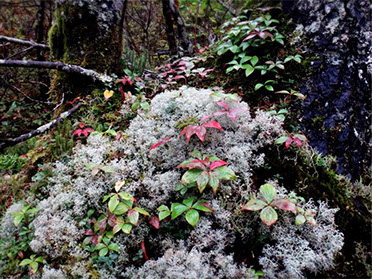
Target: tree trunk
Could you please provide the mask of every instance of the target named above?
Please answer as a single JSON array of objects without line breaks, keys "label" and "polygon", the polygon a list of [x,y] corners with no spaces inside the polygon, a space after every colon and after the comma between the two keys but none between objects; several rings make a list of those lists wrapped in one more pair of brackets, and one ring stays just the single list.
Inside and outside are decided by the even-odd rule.
[{"label": "tree trunk", "polygon": [[167,37],[169,48],[170,53],[173,55],[177,53],[177,47],[176,42],[174,29],[173,25],[172,14],[170,8],[169,0],[164,0],[162,1],[163,13],[166,25],[166,29]]},{"label": "tree trunk", "polygon": [[[56,0],[57,5],[55,15],[55,21],[48,34],[51,51],[54,59],[69,64],[79,65],[85,68],[93,70],[103,74],[119,73],[120,69],[120,63],[119,59],[121,50],[120,34],[122,31],[120,27],[120,21],[123,4],[123,0],[104,0],[100,1],[80,0]],[[82,80],[80,76],[67,73],[58,73],[52,82],[51,90],[58,93],[65,92],[68,99],[74,97],[78,94],[88,94],[92,88],[89,88],[91,81],[87,80]]]}]

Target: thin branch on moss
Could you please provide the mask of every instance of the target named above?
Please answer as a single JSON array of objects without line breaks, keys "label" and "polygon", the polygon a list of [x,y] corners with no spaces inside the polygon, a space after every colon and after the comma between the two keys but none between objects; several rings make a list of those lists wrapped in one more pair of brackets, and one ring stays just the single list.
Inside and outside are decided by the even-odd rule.
[{"label": "thin branch on moss", "polygon": [[83,103],[79,101],[79,103],[69,110],[60,114],[60,116],[52,121],[28,133],[22,135],[16,138],[8,140],[5,141],[0,143],[0,151],[4,149],[6,147],[12,146],[18,143],[22,142],[42,133],[43,133],[48,130],[55,126],[76,111],[81,107]]}]

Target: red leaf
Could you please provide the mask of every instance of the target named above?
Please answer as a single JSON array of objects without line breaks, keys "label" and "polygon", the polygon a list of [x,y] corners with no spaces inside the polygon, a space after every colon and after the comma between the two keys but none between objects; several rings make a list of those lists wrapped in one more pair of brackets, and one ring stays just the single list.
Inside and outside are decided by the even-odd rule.
[{"label": "red leaf", "polygon": [[258,36],[264,40],[265,40],[266,36],[265,38],[265,32],[260,32],[259,31]]},{"label": "red leaf", "polygon": [[85,231],[84,234],[85,235],[91,236],[95,235],[92,229],[89,229]]},{"label": "red leaf", "polygon": [[250,39],[255,37],[257,35],[255,34],[251,34],[247,36],[243,41],[244,42]]},{"label": "red leaf", "polygon": [[297,211],[297,208],[295,204],[289,200],[287,199],[276,199],[278,200],[274,200],[271,204],[272,206],[276,206],[278,208],[282,210],[291,211]]},{"label": "red leaf", "polygon": [[81,136],[82,130],[80,129],[78,129],[72,134],[75,135],[77,134],[79,138]]},{"label": "red leaf", "polygon": [[181,79],[185,79],[186,80],[185,76],[181,75],[178,75],[173,78],[176,80]]},{"label": "red leaf", "polygon": [[298,146],[301,147],[302,145],[301,141],[297,138],[295,137],[293,137],[293,139]]},{"label": "red leaf", "polygon": [[206,133],[206,129],[203,127],[204,125],[202,126],[198,126],[195,128],[195,132],[199,139],[203,142],[204,142],[204,138]]},{"label": "red leaf", "polygon": [[87,129],[84,129],[82,132],[85,137],[89,136],[88,135]]},{"label": "red leaf", "polygon": [[98,240],[99,236],[98,235],[94,235],[92,239],[91,238],[92,244],[93,242],[96,246],[98,244]]},{"label": "red leaf", "polygon": [[212,166],[211,164],[210,169],[211,170],[215,169],[224,165],[228,165],[228,163],[222,160],[220,160],[212,162]]},{"label": "red leaf", "polygon": [[81,128],[83,128],[85,125],[86,124],[80,123],[79,126]]},{"label": "red leaf", "polygon": [[186,165],[180,165],[176,167],[179,168],[184,168],[193,169],[197,168],[205,170],[206,168],[204,167],[209,165],[209,163],[204,160],[195,159]]},{"label": "red leaf", "polygon": [[115,138],[116,141],[119,141],[121,139],[122,135],[122,133],[121,132],[117,133],[117,134]]},{"label": "red leaf", "polygon": [[288,149],[290,145],[292,142],[292,138],[291,137],[287,137],[289,138],[285,141],[285,145],[287,149]]},{"label": "red leaf", "polygon": [[221,107],[225,109],[227,112],[229,109],[229,105],[226,103],[222,101],[218,101],[217,104]]},{"label": "red leaf", "polygon": [[210,121],[208,122],[203,124],[202,126],[204,127],[215,128],[220,130],[221,132],[222,130],[222,128],[220,124],[216,121]]},{"label": "red leaf", "polygon": [[206,120],[214,116],[214,113],[213,115],[203,116],[200,122],[202,123]]},{"label": "red leaf", "polygon": [[115,215],[111,215],[108,219],[108,225],[112,227],[114,227],[116,225],[117,221],[117,217]]},{"label": "red leaf", "polygon": [[121,98],[123,102],[126,100],[124,91],[122,87],[120,87]]},{"label": "red leaf", "polygon": [[141,244],[141,248],[143,252],[143,257],[144,255],[145,260],[149,260],[149,259],[146,252],[144,240],[143,242],[142,240]]},{"label": "red leaf", "polygon": [[99,227],[98,227],[100,232],[103,233],[103,232],[106,228],[106,226],[107,218],[106,218],[104,219],[103,219],[99,225]]},{"label": "red leaf", "polygon": [[149,222],[151,226],[152,225],[154,228],[159,229],[160,227],[159,218],[157,216],[153,216],[149,218]]},{"label": "red leaf", "polygon": [[150,150],[149,151],[149,152],[153,149],[161,145],[166,144],[169,140],[171,138],[167,137],[169,138],[161,138],[163,139],[159,142],[151,146]]},{"label": "red leaf", "polygon": [[95,131],[91,128],[87,128],[83,130],[87,131],[85,132],[91,133]]}]

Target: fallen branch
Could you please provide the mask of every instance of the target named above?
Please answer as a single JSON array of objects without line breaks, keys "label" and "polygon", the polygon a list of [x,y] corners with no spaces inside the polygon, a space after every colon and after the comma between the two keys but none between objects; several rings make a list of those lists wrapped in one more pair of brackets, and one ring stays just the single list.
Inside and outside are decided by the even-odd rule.
[{"label": "fallen branch", "polygon": [[4,141],[5,142],[0,143],[0,151],[4,149],[6,147],[12,146],[18,143],[22,142],[42,133],[43,133],[48,130],[55,126],[60,122],[61,122],[66,118],[76,111],[81,107],[83,103],[79,101],[79,103],[69,110],[60,114],[60,116],[52,121],[28,133],[22,135],[16,138]]},{"label": "fallen branch", "polygon": [[36,61],[24,60],[0,60],[0,67],[21,67],[28,68],[51,69],[55,69],[61,71],[70,73],[74,73],[86,76],[92,78],[93,80],[97,80],[103,83],[110,83],[114,80],[112,78],[106,75],[101,74],[93,70],[83,68],[79,66],[68,64],[61,62]]},{"label": "fallen branch", "polygon": [[28,40],[23,40],[9,37],[5,36],[0,36],[0,41],[1,41],[18,44],[40,48],[46,49],[49,50],[50,48],[48,45],[36,43],[36,42]]},{"label": "fallen branch", "polygon": [[223,4],[222,0],[217,0],[218,3],[223,7],[232,15],[235,17],[237,17],[237,14],[228,6],[224,3]]}]

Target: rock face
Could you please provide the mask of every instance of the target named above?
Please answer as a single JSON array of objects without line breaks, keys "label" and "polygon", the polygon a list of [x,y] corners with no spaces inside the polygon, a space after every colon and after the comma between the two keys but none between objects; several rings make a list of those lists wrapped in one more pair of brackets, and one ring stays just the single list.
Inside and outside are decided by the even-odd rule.
[{"label": "rock face", "polygon": [[372,71],[371,44],[372,33],[370,27],[371,22],[370,15],[371,5],[369,1],[359,0],[300,0],[296,1],[282,0],[284,9],[289,13],[297,24],[296,31],[300,33],[308,56],[312,57],[311,66],[311,75],[303,84],[301,90],[307,97],[301,110],[303,118],[302,127],[306,130],[312,146],[317,148],[322,154],[329,154],[337,156],[339,164],[338,172],[346,174],[353,179],[357,179],[369,168],[370,156],[370,134],[369,127],[371,119],[370,115],[371,107],[371,75]]}]

